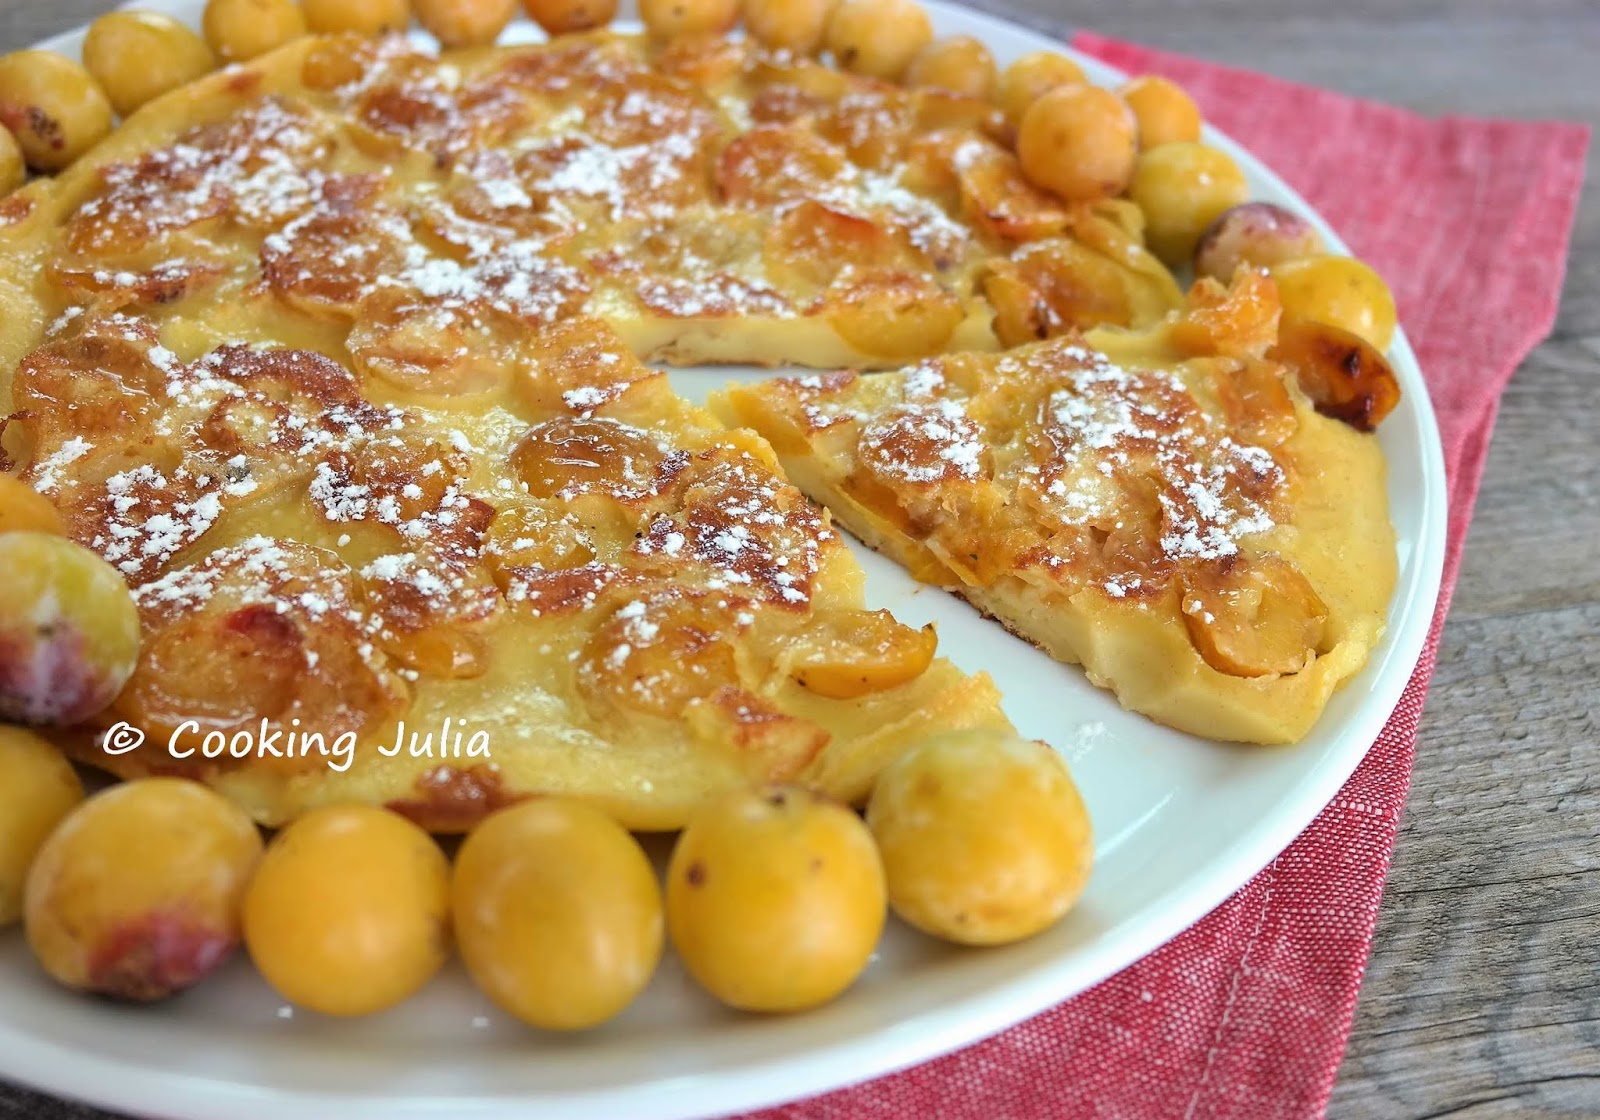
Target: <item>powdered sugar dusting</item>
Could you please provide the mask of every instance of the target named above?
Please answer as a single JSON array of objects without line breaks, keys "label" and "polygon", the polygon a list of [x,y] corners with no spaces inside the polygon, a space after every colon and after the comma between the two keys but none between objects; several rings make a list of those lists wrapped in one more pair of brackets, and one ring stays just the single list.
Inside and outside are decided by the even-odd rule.
[{"label": "powdered sugar dusting", "polygon": [[91,450],[91,443],[82,437],[74,436],[65,441],[54,453],[34,465],[33,486],[41,493],[49,494],[58,486],[63,468],[78,461]]},{"label": "powdered sugar dusting", "polygon": [[[1283,474],[1268,450],[1239,443],[1210,426],[1190,403],[1182,382],[1166,372],[1123,370],[1100,354],[1069,343],[1058,352],[1067,362],[1067,384],[1050,395],[1045,412],[1061,438],[1059,457],[1045,490],[1065,524],[1085,524],[1112,515],[1126,498],[1116,479],[1122,471],[1156,468],[1165,484],[1156,490],[1166,525],[1159,542],[1166,555],[1174,560],[1214,560],[1238,554],[1241,538],[1270,531],[1276,523],[1256,494],[1282,483]],[[1120,598],[1128,590],[1113,580],[1105,585],[1107,593]]]},{"label": "powdered sugar dusting", "polygon": [[861,434],[860,453],[872,468],[887,479],[907,483],[924,484],[977,481],[984,472],[986,444],[982,430],[968,415],[962,402],[945,396],[918,403],[909,400],[868,424]]},{"label": "powdered sugar dusting", "polygon": [[[858,469],[888,483],[904,512],[939,531],[947,525],[962,538],[961,552],[976,561],[987,551],[983,533],[1011,525],[1016,539],[1036,542],[1011,560],[1016,566],[1044,565],[1064,579],[1086,575],[1111,600],[1141,600],[1164,585],[1173,565],[1224,560],[1240,553],[1250,539],[1276,529],[1273,506],[1285,483],[1285,473],[1268,449],[1242,442],[1202,410],[1179,374],[1164,369],[1123,369],[1104,355],[1066,338],[996,357],[980,376],[965,359],[956,378],[952,359],[928,359],[889,379],[812,377],[776,382],[775,393],[817,433],[840,423],[856,426]],[[996,524],[960,524],[952,510],[976,508]]]}]

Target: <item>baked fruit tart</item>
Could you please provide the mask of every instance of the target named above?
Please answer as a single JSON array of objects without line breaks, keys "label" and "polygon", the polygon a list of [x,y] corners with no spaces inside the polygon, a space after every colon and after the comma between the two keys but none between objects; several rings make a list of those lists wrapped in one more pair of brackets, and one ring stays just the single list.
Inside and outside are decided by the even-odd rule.
[{"label": "baked fruit tart", "polygon": [[[932,728],[1003,725],[994,687],[933,658],[934,638],[863,607],[860,574],[815,498],[859,535],[1115,690],[1126,705],[1203,736],[1272,742],[1298,739],[1378,638],[1395,571],[1377,445],[1313,406],[1371,426],[1392,401],[1353,391],[1326,326],[1280,333],[1279,288],[1248,260],[1293,238],[1263,238],[1248,206],[1217,223],[1200,247],[1205,269],[1239,268],[1233,287],[1203,277],[1187,302],[1143,234],[1165,247],[1196,224],[1182,204],[1159,205],[1172,168],[1108,156],[1072,133],[1069,162],[987,99],[932,85],[904,87],[738,39],[588,33],[537,45],[429,54],[399,38],[307,37],[161,97],[65,173],[7,199],[0,234],[6,460],[136,591],[144,640],[137,669],[107,714],[149,732],[150,745],[109,761],[123,775],[178,770],[214,783],[270,823],[331,799],[398,805],[432,827],[465,827],[491,809],[534,791],[586,796],[637,828],[679,826],[700,799],[739,782],[801,778],[855,800],[901,744]],[[332,773],[320,758],[176,763],[158,748],[187,721],[224,736],[267,724],[385,744],[419,730],[490,737],[493,768],[391,758]],[[730,431],[676,397],[647,359],[880,368],[925,359],[902,373],[825,375],[730,391],[719,407]],[[1068,124],[1102,115],[1108,90],[1068,84],[1045,92]],[[1132,202],[1081,185],[1092,168],[1126,178]],[[1150,149],[1204,162],[1208,149],[1178,140]]]},{"label": "baked fruit tart", "polygon": [[[495,47],[510,3],[417,0],[415,14],[448,49],[437,54],[404,37],[404,0],[210,0],[200,34],[166,17],[113,12],[90,29],[83,66],[27,51],[0,59],[0,721],[42,729],[0,728],[1,806],[0,925],[23,914],[39,961],[69,986],[146,1001],[192,986],[241,942],[285,999],[334,1016],[381,1012],[428,982],[454,935],[477,982],[512,1016],[557,1031],[603,1023],[639,995],[670,936],[691,975],[726,1004],[753,1011],[793,1011],[834,998],[868,965],[890,907],[915,928],[964,945],[1012,942],[1054,924],[1081,894],[1093,859],[1088,814],[1060,756],[1010,727],[995,682],[938,657],[938,636],[867,605],[864,574],[834,523],[1111,690],[1126,707],[1205,738],[1281,744],[1302,738],[1380,640],[1397,568],[1375,428],[1399,398],[1382,352],[1395,325],[1388,289],[1291,213],[1247,201],[1244,174],[1202,138],[1194,102],[1158,77],[1102,90],[1059,53],[1030,54],[1001,71],[975,39],[937,40],[914,0],[746,0],[741,38],[733,0],[643,2],[644,34],[613,33],[605,0],[527,0],[549,42]],[[801,366],[810,374],[733,384],[701,409],[676,393],[661,365]],[[682,830],[662,888],[632,831]],[[90,800],[57,749],[130,781]],[[356,962],[342,948],[375,921],[392,936]],[[470,832],[452,869],[428,832]],[[263,855],[257,825],[283,829]]]}]

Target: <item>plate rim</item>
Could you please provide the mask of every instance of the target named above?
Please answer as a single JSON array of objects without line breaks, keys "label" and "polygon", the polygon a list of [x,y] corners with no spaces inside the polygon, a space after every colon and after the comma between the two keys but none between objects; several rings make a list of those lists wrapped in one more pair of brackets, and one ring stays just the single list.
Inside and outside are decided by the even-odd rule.
[{"label": "plate rim", "polygon": [[[303,1109],[352,1117],[490,1116],[591,1117],[604,1108],[644,1120],[686,1120],[764,1108],[855,1085],[925,1063],[998,1034],[1122,971],[1181,934],[1231,897],[1295,840],[1336,797],[1386,726],[1415,671],[1436,615],[1447,545],[1448,485],[1437,418],[1418,362],[1403,327],[1398,329],[1389,352],[1415,414],[1423,472],[1417,558],[1406,584],[1395,589],[1395,605],[1404,604],[1362,673],[1375,673],[1370,697],[1341,731],[1341,746],[1293,790],[1282,810],[1238,837],[1182,888],[1165,896],[1130,936],[1110,946],[1102,941],[1011,977],[957,1004],[961,1015],[925,1012],[911,1021],[921,1028],[854,1035],[777,1058],[759,1058],[704,1078],[681,1076],[651,1082],[514,1096],[365,1095],[258,1085],[140,1066],[124,1060],[77,1052],[33,1037],[0,1017],[0,1075],[42,1092],[103,1107],[191,1120],[268,1118]],[[936,17],[960,20],[971,33],[1022,34],[1069,55],[1100,85],[1124,80],[1128,75],[1032,25],[944,0],[922,0]],[[1206,123],[1203,138],[1224,150],[1283,196],[1316,227],[1334,253],[1350,250],[1317,210],[1267,165],[1231,137]],[[127,0],[121,7],[193,6],[199,0]],[[82,33],[82,25],[33,45],[50,50]]]}]

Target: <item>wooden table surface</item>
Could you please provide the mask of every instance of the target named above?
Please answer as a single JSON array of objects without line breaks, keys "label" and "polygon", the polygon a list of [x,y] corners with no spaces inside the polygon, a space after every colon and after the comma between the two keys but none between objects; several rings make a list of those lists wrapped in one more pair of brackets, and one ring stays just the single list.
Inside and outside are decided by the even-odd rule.
[{"label": "wooden table surface", "polygon": [[[1503,405],[1422,730],[1417,769],[1350,1046],[1328,1114],[1333,1117],[1408,1120],[1600,1116],[1600,689],[1600,205],[1600,153],[1592,151],[1559,323],[1514,379]],[[977,5],[1059,35],[1076,25],[1426,111],[1576,120],[1600,127],[1600,4],[1593,0],[1117,0],[985,0]],[[108,0],[0,0],[0,50],[10,50],[75,25],[110,6]],[[0,1120],[66,1120],[104,1115],[0,1085]]]}]

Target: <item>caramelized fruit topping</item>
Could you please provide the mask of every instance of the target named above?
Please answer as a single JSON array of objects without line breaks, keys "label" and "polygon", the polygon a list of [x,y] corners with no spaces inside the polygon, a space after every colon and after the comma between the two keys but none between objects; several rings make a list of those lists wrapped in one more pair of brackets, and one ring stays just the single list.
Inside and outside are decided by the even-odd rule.
[{"label": "caramelized fruit topping", "polygon": [[1184,621],[1196,649],[1211,668],[1233,676],[1256,677],[1293,674],[1311,665],[1324,643],[1328,607],[1296,566],[1278,556],[1237,556],[1188,572],[1181,600]]},{"label": "caramelized fruit topping", "polygon": [[931,625],[917,630],[896,621],[887,610],[837,612],[821,616],[796,639],[798,651],[791,664],[791,674],[797,682],[814,693],[832,699],[849,700],[898,687],[919,677],[932,663],[938,640]]}]

